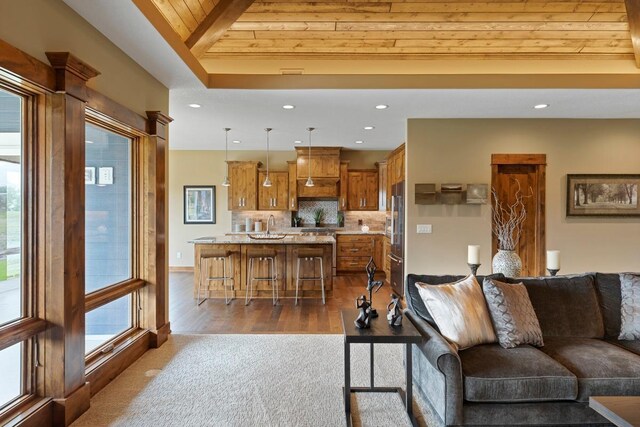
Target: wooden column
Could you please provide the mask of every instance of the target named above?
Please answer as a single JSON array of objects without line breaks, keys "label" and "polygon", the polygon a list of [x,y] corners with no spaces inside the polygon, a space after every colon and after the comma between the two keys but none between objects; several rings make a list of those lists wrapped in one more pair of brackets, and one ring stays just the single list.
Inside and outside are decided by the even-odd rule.
[{"label": "wooden column", "polygon": [[157,348],[165,342],[170,332],[170,325],[168,321],[168,287],[167,234],[168,212],[166,208],[168,204],[168,194],[166,189],[168,165],[168,125],[172,120],[169,116],[157,111],[147,111],[148,120],[149,138],[143,150],[142,160],[144,209],[143,245],[142,277],[148,284],[143,290],[144,315],[141,326],[151,332],[150,346]]},{"label": "wooden column", "polygon": [[53,425],[68,425],[89,408],[89,387],[85,380],[85,239],[85,198],[84,179],[85,157],[85,104],[87,100],[86,82],[100,73],[67,52],[46,52],[55,73],[55,94],[50,95],[51,113],[47,120],[50,130],[47,143],[47,222],[45,228],[47,239],[47,252],[46,305],[45,314],[50,326],[46,334],[45,377],[45,394],[54,398]]}]

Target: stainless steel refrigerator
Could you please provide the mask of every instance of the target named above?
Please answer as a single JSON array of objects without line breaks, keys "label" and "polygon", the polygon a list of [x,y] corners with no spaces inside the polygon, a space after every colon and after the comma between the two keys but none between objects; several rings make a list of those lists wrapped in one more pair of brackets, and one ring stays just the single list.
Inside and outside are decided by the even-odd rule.
[{"label": "stainless steel refrigerator", "polygon": [[391,275],[390,281],[393,289],[399,296],[404,296],[404,202],[404,181],[392,185],[391,206],[391,253],[389,254]]}]

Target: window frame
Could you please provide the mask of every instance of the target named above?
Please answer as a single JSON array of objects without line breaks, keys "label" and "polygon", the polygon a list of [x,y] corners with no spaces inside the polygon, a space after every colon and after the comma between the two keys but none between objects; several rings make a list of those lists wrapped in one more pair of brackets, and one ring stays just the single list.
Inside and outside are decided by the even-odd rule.
[{"label": "window frame", "polygon": [[127,295],[131,297],[131,327],[127,329],[85,355],[85,370],[88,374],[91,369],[103,359],[108,357],[121,344],[136,334],[141,330],[143,305],[140,290],[148,284],[141,277],[141,250],[143,242],[143,237],[140,232],[143,228],[141,212],[143,207],[142,193],[142,172],[139,166],[141,162],[143,145],[147,137],[145,133],[121,123],[98,111],[87,106],[85,110],[87,123],[131,140],[131,160],[130,164],[131,188],[130,202],[131,210],[131,245],[129,249],[131,256],[131,277],[127,279],[90,292],[85,294],[85,314]]}]

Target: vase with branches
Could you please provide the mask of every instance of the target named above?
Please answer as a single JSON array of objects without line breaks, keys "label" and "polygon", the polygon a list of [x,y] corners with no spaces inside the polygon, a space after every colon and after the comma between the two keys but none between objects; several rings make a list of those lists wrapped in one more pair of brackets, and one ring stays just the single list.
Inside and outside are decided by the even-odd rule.
[{"label": "vase with branches", "polygon": [[515,251],[518,246],[522,234],[523,226],[527,216],[526,210],[525,199],[533,194],[530,188],[531,195],[524,195],[521,189],[519,181],[515,180],[517,185],[513,203],[509,203],[499,198],[496,189],[492,187],[492,231],[498,242],[498,251],[493,259],[492,265],[494,273],[502,273],[506,276],[511,277],[517,277],[521,275],[522,269],[522,262],[518,255]]}]

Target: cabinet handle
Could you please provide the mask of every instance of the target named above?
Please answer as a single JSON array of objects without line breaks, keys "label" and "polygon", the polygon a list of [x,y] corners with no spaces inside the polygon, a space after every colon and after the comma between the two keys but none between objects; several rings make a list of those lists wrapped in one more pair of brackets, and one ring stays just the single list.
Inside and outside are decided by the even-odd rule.
[{"label": "cabinet handle", "polygon": [[291,207],[293,208],[295,204],[294,203],[294,199],[292,196],[291,201]]}]

